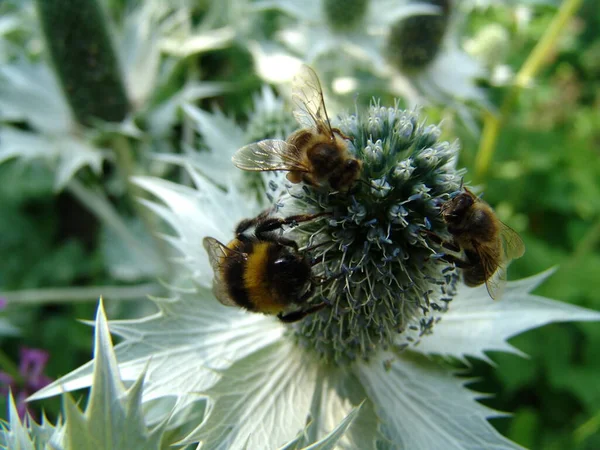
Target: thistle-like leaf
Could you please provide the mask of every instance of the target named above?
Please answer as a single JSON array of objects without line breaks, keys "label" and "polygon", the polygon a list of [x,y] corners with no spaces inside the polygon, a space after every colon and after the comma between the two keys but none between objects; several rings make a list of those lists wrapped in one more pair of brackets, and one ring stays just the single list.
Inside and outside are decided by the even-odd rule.
[{"label": "thistle-like leaf", "polygon": [[[143,396],[143,402],[168,396],[178,397],[177,410],[181,409],[199,398],[189,393],[207,391],[220,377],[216,370],[226,369],[235,361],[263,348],[278,340],[285,330],[276,319],[248,313],[218,303],[209,291],[201,288],[197,290],[182,291],[173,299],[154,299],[160,311],[155,315],[141,319],[111,322],[111,330],[125,339],[115,349],[123,380],[137,380],[143,372],[147,372]],[[92,382],[93,360],[34,394],[31,399],[43,398],[89,386]]]},{"label": "thistle-like leaf", "polygon": [[509,338],[525,331],[553,322],[576,321],[600,321],[600,313],[565,303],[530,294],[533,290],[555,271],[551,269],[523,280],[509,282],[502,298],[494,302],[486,294],[485,286],[475,288],[461,287],[450,307],[449,311],[436,326],[433,335],[423,336],[419,345],[413,349],[424,354],[437,354],[459,358],[464,361],[466,356],[472,356],[491,362],[484,352],[489,351],[501,351],[523,355],[520,351],[506,342]]},{"label": "thistle-like leaf", "polygon": [[241,450],[247,448],[277,448],[292,439],[305,424],[310,411],[311,397],[315,387],[317,372],[317,366],[291,342],[287,340],[280,340],[272,345],[250,355],[234,364],[223,373],[221,379],[205,393],[209,398],[208,416],[202,424],[181,442],[181,444],[200,443],[199,448],[215,450]]},{"label": "thistle-like leaf", "polygon": [[102,303],[101,301],[97,313],[95,325],[95,342],[93,366],[93,375],[89,400],[85,412],[81,411],[69,395],[64,395],[65,425],[64,446],[68,449],[103,449],[107,450],[120,449],[143,450],[160,448],[164,424],[160,425],[151,430],[146,427],[141,405],[141,401],[145,372],[143,372],[129,389],[125,388],[120,376]]},{"label": "thistle-like leaf", "polygon": [[8,409],[9,421],[0,423],[0,449],[13,450],[52,450],[61,448],[52,444],[59,432],[60,426],[60,420],[57,426],[50,424],[44,415],[41,424],[37,424],[28,414],[23,422],[19,417],[12,393],[9,393],[8,400]]},{"label": "thistle-like leaf", "polygon": [[280,450],[332,450],[335,448],[342,448],[337,446],[341,439],[347,431],[349,427],[353,424],[359,415],[364,404],[364,402],[352,409],[336,427],[319,440],[307,446],[302,446],[301,443],[305,439],[308,434],[313,422],[308,423],[301,433],[299,433],[297,437],[280,448]]},{"label": "thistle-like leaf", "polygon": [[382,354],[367,364],[361,363],[356,366],[355,370],[370,398],[376,406],[376,411],[381,420],[382,430],[396,449],[427,450],[434,449],[461,450],[477,450],[481,449],[498,450],[521,449],[521,447],[505,438],[496,431],[486,419],[493,417],[499,417],[503,415],[477,402],[476,399],[485,396],[464,388],[465,380],[460,380],[436,364],[419,355],[404,353],[400,356]]},{"label": "thistle-like leaf", "polygon": [[39,134],[17,130],[16,128],[5,127],[0,130],[0,163],[13,158],[20,158],[24,160],[41,159],[51,160],[55,168],[55,190],[61,190],[81,167],[88,166],[97,173],[100,173],[105,154],[102,150],[91,146],[85,141],[74,137],[68,134],[52,136]]}]

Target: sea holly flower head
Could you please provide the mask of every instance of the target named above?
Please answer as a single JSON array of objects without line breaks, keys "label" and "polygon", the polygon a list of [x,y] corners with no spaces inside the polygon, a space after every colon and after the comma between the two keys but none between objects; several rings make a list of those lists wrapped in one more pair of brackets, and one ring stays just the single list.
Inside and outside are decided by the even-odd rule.
[{"label": "sea holly flower head", "polygon": [[464,12],[459,3],[451,0],[427,0],[427,4],[437,8],[436,14],[420,14],[400,19],[393,24],[385,40],[384,61],[381,67],[381,73],[390,80],[390,86],[397,94],[403,96],[413,103],[421,104],[425,101],[447,104],[468,101],[485,102],[485,94],[477,85],[477,81],[487,76],[484,66],[465,52],[460,45],[462,16]]},{"label": "sea holly flower head", "polygon": [[[471,392],[445,367],[425,357],[435,354],[463,360],[467,355],[485,359],[486,350],[515,351],[506,339],[533,327],[555,321],[600,319],[600,314],[529,294],[549,273],[510,283],[500,301],[492,301],[484,285],[474,288],[465,287],[456,268],[439,257],[439,248],[433,236],[449,237],[439,212],[441,204],[459,192],[464,173],[455,166],[459,143],[440,140],[440,127],[426,123],[417,111],[374,103],[365,111],[341,116],[331,124],[345,136],[350,156],[362,160],[361,179],[344,190],[287,181],[283,174],[267,183],[262,203],[242,184],[221,180],[220,186],[189,164],[193,188],[150,177],[136,177],[136,183],[157,198],[146,204],[172,227],[174,234],[166,238],[182,254],[180,261],[193,283],[174,280],[171,298],[154,299],[160,311],[148,318],[111,322],[110,330],[124,338],[115,351],[123,379],[134,380],[146,372],[143,401],[175,397],[177,412],[205,397],[208,403],[206,418],[189,422],[190,433],[180,442],[214,449],[279,448],[298,439],[305,445],[344,429],[337,446],[348,449],[403,448],[417,449],[520,448],[500,435],[486,420],[502,414],[477,403],[478,394]],[[312,214],[315,218],[283,226],[282,235],[293,240],[315,263],[311,268],[323,282],[317,286],[309,303],[323,302],[325,306],[297,323],[285,324],[274,317],[220,304],[212,293],[213,270],[201,243],[207,235],[227,244],[239,220],[255,217],[266,209],[273,218]],[[33,395],[38,398],[88,386],[93,372],[89,363]]]},{"label": "sea holly flower head", "polygon": [[367,360],[382,349],[401,348],[418,341],[423,334],[430,333],[435,323],[447,309],[455,294],[458,274],[454,267],[435,258],[436,251],[429,235],[446,235],[445,226],[440,215],[440,205],[459,189],[462,173],[455,168],[458,144],[439,141],[441,130],[420,120],[418,111],[406,111],[396,107],[383,107],[375,101],[365,114],[342,116],[338,124],[340,131],[349,138],[352,155],[362,162],[361,181],[346,192],[331,192],[327,189],[304,186],[287,186],[285,194],[277,199],[278,214],[286,215],[288,211],[307,211],[313,214],[326,213],[320,219],[302,224],[292,230],[299,246],[316,247],[311,256],[324,262],[314,267],[318,276],[330,281],[318,290],[317,301],[323,300],[330,306],[301,322],[294,332],[302,346],[310,348],[326,360],[344,364],[359,358]]}]

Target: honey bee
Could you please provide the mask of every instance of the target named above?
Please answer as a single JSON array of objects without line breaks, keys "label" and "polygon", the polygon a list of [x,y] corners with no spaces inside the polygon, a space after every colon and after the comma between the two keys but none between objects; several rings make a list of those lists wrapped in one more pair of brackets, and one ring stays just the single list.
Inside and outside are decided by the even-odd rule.
[{"label": "honey bee", "polygon": [[[312,275],[312,265],[304,252],[300,252],[296,242],[274,232],[284,226],[314,219],[326,213],[310,215],[298,215],[285,218],[273,218],[264,213],[255,218],[242,220],[236,227],[234,239],[226,245],[211,237],[204,238],[203,244],[214,272],[213,289],[214,295],[222,304],[241,307],[254,312],[277,316],[280,320],[287,323],[299,321],[308,315],[321,309],[326,304],[322,303],[306,307],[306,303],[312,295],[318,279]],[[300,306],[297,310],[288,311],[292,305]],[[247,232],[253,227],[253,232]]]},{"label": "honey bee", "polygon": [[442,258],[454,264],[462,270],[464,282],[468,286],[472,287],[480,285],[485,282],[489,294],[492,299],[499,298],[506,281],[506,269],[509,262],[513,259],[519,258],[524,254],[525,248],[524,243],[517,233],[498,219],[493,210],[488,204],[464,187],[462,192],[442,205],[441,214],[447,225],[448,232],[452,235],[452,242],[442,244],[450,250],[457,252],[462,251],[465,259],[450,255],[446,255]]},{"label": "honey bee", "polygon": [[326,110],[320,82],[315,72],[307,66],[302,66],[301,72],[294,80],[292,96],[294,104],[293,114],[297,121],[303,128],[292,133],[286,140],[265,140],[242,147],[234,154],[232,161],[238,168],[249,171],[287,171],[287,179],[293,183],[303,182],[311,186],[320,187],[328,185],[334,190],[347,191],[360,176],[362,162],[351,156],[348,150],[348,138],[338,128],[332,128]]}]

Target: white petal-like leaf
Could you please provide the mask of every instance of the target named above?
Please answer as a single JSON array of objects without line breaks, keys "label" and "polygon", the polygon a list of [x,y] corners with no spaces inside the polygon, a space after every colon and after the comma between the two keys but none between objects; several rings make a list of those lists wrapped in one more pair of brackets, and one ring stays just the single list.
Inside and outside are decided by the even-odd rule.
[{"label": "white petal-like leaf", "polygon": [[147,119],[150,133],[155,136],[163,136],[168,134],[179,119],[178,115],[180,107],[188,102],[194,102],[204,98],[212,97],[222,93],[227,90],[229,86],[225,83],[217,82],[190,82],[185,86],[176,92],[170,97],[154,107],[148,114]]},{"label": "white petal-like leaf", "polygon": [[[343,420],[340,424],[324,437],[318,441],[304,448],[304,450],[331,450],[339,448],[337,445],[339,441],[344,435],[356,419],[363,405],[363,403],[352,410]],[[364,448],[362,447],[353,447],[356,448]]]},{"label": "white petal-like leaf", "polygon": [[209,113],[189,104],[183,106],[184,113],[193,121],[209,150],[208,152],[196,152],[190,156],[195,167],[197,167],[212,180],[218,184],[223,185],[225,180],[238,172],[241,176],[242,171],[235,171],[230,159],[237,150],[246,144],[243,130],[232,120],[219,111]]},{"label": "white petal-like leaf", "polygon": [[376,442],[382,438],[378,430],[378,422],[373,405],[370,401],[360,382],[353,373],[346,370],[321,367],[319,373],[311,407],[311,422],[303,434],[303,438],[298,440],[299,447],[308,445],[324,437],[350,414],[356,406],[361,405],[361,411],[353,421],[348,430],[341,436],[336,448],[347,450],[358,449],[367,450],[376,448]]},{"label": "white petal-like leaf", "polygon": [[25,425],[24,426],[19,417],[12,393],[9,393],[8,399],[9,401],[9,420],[8,424],[0,423],[0,448],[5,449],[32,450],[36,450],[34,443],[35,437],[30,435],[29,431]]},{"label": "white petal-like leaf", "polygon": [[[304,450],[332,450],[335,448],[344,448],[337,446],[340,440],[355,421],[364,405],[362,402],[360,405],[352,409],[340,423],[330,432],[318,441],[304,447],[300,444],[309,433],[309,430],[312,426],[313,422],[310,422],[296,438],[279,449],[282,450],[295,450],[299,449]],[[355,448],[364,448],[362,447],[352,447]]]},{"label": "white petal-like leaf", "polygon": [[507,339],[525,331],[553,322],[576,321],[600,321],[600,313],[572,305],[529,294],[536,287],[551,274],[553,270],[549,270],[532,277],[508,283],[505,293],[498,301],[491,300],[484,286],[473,288],[462,286],[450,305],[450,309],[435,326],[431,335],[424,335],[414,350],[426,354],[437,354],[454,357],[464,360],[465,356],[473,356],[489,361],[484,351],[502,351],[519,354],[522,353],[507,343]]},{"label": "white petal-like leaf", "polygon": [[186,57],[195,54],[207,51],[226,47],[230,44],[235,36],[235,31],[227,27],[210,30],[210,32],[204,33],[200,33],[180,39],[173,38],[169,39],[164,39],[162,43],[162,50],[167,53],[182,57]]},{"label": "white petal-like leaf", "polygon": [[211,236],[226,244],[232,239],[235,226],[241,219],[255,216],[259,211],[256,199],[244,197],[233,185],[224,192],[192,169],[188,169],[197,189],[186,187],[156,178],[144,177],[135,177],[134,182],[163,201],[165,206],[152,202],[144,203],[166,221],[175,231],[177,236],[168,240],[182,255],[184,264],[191,272],[194,279],[204,286],[211,286],[213,274],[202,241],[204,237]]},{"label": "white petal-like leaf", "polygon": [[[141,319],[110,322],[110,330],[124,338],[115,348],[121,375],[124,380],[136,380],[146,370],[143,398],[144,402],[154,399],[170,396],[178,398],[178,410],[199,399],[191,393],[208,390],[219,378],[218,370],[223,370],[235,362],[279,340],[286,329],[276,319],[246,312],[239,309],[220,305],[208,290],[201,289],[197,291],[181,292],[176,299],[157,299],[156,303],[160,310],[157,314]],[[92,381],[93,361],[70,373],[34,394],[31,399],[43,398],[89,386]]]},{"label": "white petal-like leaf", "polygon": [[32,127],[38,131],[50,134],[70,133],[74,125],[71,112],[57,80],[51,69],[46,64],[36,64],[20,63],[0,67],[0,121],[7,120],[27,120]]},{"label": "white petal-like leaf", "polygon": [[101,165],[106,153],[101,149],[90,146],[86,141],[78,139],[67,134],[61,135],[45,135],[22,131],[9,127],[2,127],[0,131],[0,163],[13,158],[20,158],[24,160],[39,159],[46,159],[54,165],[55,171],[55,189],[61,190],[81,167],[88,166],[97,173],[100,173]]},{"label": "white petal-like leaf", "polygon": [[159,449],[162,440],[163,424],[151,431],[147,429],[141,406],[142,387],[145,373],[143,372],[133,385],[127,390],[121,380],[102,304],[99,304],[95,325],[95,336],[93,368],[93,376],[90,395],[86,411],[82,412],[70,397],[66,393],[64,405],[66,421],[64,438],[65,447],[71,449],[96,449],[100,450],[127,449],[136,450]]},{"label": "white petal-like leaf", "polygon": [[200,442],[199,448],[214,450],[272,449],[277,448],[292,439],[304,426],[308,417],[317,375],[317,366],[289,340],[283,338],[272,345],[252,354],[234,364],[224,372],[218,383],[205,393],[209,398],[208,418],[181,443],[186,444]]},{"label": "white petal-like leaf", "polygon": [[405,353],[400,356],[385,353],[367,363],[357,363],[355,370],[371,400],[376,406],[376,411],[382,423],[382,428],[396,449],[424,450],[438,449],[451,450],[497,450],[520,449],[521,447],[500,435],[486,420],[490,417],[497,417],[502,415],[477,402],[477,398],[483,396],[464,388],[465,380],[459,380],[443,368],[419,355]]}]

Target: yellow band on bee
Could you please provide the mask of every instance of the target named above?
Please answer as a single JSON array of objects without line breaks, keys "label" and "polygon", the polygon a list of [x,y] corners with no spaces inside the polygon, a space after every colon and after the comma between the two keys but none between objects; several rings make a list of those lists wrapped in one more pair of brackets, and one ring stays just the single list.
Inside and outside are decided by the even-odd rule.
[{"label": "yellow band on bee", "polygon": [[250,301],[255,307],[256,311],[268,314],[277,314],[283,310],[282,306],[275,297],[273,292],[269,289],[268,276],[267,270],[269,266],[268,260],[269,256],[268,251],[271,246],[269,242],[258,242],[254,244],[253,251],[249,253],[244,273],[244,285]]}]

